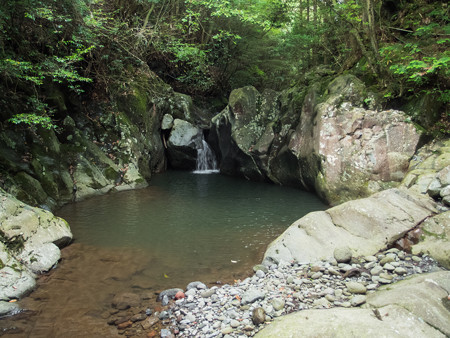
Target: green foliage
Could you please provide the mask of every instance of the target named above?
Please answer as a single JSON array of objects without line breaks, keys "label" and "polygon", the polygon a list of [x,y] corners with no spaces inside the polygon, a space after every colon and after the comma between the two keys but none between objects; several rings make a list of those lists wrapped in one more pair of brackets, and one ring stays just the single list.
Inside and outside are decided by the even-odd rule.
[{"label": "green foliage", "polygon": [[[66,95],[84,96],[93,92],[109,93],[119,91],[125,93],[132,88],[131,79],[138,69],[148,67],[178,91],[199,96],[227,96],[233,88],[252,84],[259,89],[270,88],[278,90],[309,80],[317,66],[325,64],[335,72],[343,72],[353,69],[356,64],[365,64],[356,71],[384,92],[386,98],[394,99],[431,94],[444,104],[449,104],[449,53],[450,31],[448,7],[444,1],[430,1],[424,0],[399,2],[347,0],[343,1],[271,0],[119,0],[115,1],[95,0],[18,0],[0,2],[0,81],[2,88],[0,100],[1,118],[17,124],[48,127],[60,118],[46,90],[47,86],[55,86]],[[314,75],[326,76],[327,72]]]},{"label": "green foliage", "polygon": [[427,24],[423,25],[418,21],[412,20],[415,26],[415,30],[408,31],[401,41],[388,41],[380,50],[380,54],[384,65],[391,75],[393,80],[388,88],[387,97],[402,96],[409,93],[415,95],[433,94],[439,100],[445,104],[450,103],[449,96],[448,79],[450,75],[450,52],[447,47],[450,40],[443,35],[448,29],[449,25],[441,25],[440,22],[430,22],[433,18],[437,18],[448,20],[448,18],[444,15],[445,11],[440,11],[436,8],[428,13],[419,13],[422,17],[426,17]]},{"label": "green foliage", "polygon": [[82,83],[93,82],[92,78],[81,75],[80,66],[85,61],[85,57],[90,55],[95,47],[94,41],[90,41],[80,28],[81,19],[87,12],[87,3],[82,1],[21,0],[23,1],[8,1],[0,4],[0,23],[2,27],[0,31],[0,82],[3,88],[0,102],[8,102],[7,96],[24,97],[16,105],[15,110],[23,111],[17,114],[8,107],[1,107],[6,111],[11,110],[9,121],[14,124],[23,124],[30,127],[41,126],[47,129],[56,128],[51,119],[54,112],[46,101],[45,86],[49,83],[54,82],[77,94],[83,93]]},{"label": "green foliage", "polygon": [[24,124],[31,127],[36,126],[40,126],[46,129],[56,129],[56,127],[52,122],[51,118],[47,116],[36,115],[35,113],[31,113],[27,114],[25,113],[21,113],[23,114],[17,114],[12,117],[8,121],[14,124]]}]

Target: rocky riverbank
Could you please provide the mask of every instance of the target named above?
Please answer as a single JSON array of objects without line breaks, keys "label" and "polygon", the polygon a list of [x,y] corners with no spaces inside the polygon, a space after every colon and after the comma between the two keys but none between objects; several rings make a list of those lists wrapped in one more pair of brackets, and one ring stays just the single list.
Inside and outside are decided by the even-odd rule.
[{"label": "rocky riverbank", "polygon": [[[121,312],[115,313],[116,320],[110,320],[111,324],[118,323],[119,333],[128,336],[141,336],[150,329],[150,335],[157,333],[151,329],[163,325],[160,337],[244,337],[253,336],[261,331],[260,335],[270,337],[288,335],[285,326],[275,335],[265,332],[264,328],[286,314],[297,312],[308,314],[317,309],[335,309],[365,308],[375,320],[399,321],[404,314],[391,310],[386,314],[386,304],[379,299],[388,299],[389,304],[402,302],[402,306],[412,312],[408,315],[415,319],[414,325],[406,331],[398,325],[386,331],[392,333],[400,328],[400,334],[421,333],[429,337],[437,337],[450,334],[450,327],[448,323],[448,294],[450,290],[450,272],[444,270],[429,256],[414,256],[394,248],[371,256],[353,257],[350,248],[340,248],[335,251],[333,259],[320,261],[310,264],[300,264],[294,261],[268,265],[256,265],[254,275],[242,281],[236,281],[233,285],[213,286],[209,288],[201,282],[190,283],[185,290],[173,289],[163,291],[159,296],[163,306],[159,312],[130,316],[127,321]],[[321,336],[319,327],[328,316],[326,312],[322,312],[324,318],[308,323],[316,328],[316,334]],[[418,287],[416,291],[403,291],[408,293],[407,297],[395,295],[408,285]],[[408,305],[419,302],[426,304],[424,308],[411,309]],[[346,322],[341,324],[354,327],[347,317]],[[442,301],[436,301],[436,292]],[[382,292],[393,294],[392,298]]]}]

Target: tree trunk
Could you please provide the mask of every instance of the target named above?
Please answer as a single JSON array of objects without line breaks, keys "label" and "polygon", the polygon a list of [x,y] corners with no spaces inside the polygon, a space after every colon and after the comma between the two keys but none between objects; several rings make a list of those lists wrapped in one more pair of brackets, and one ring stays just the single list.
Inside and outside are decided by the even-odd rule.
[{"label": "tree trunk", "polygon": [[307,17],[306,21],[309,22],[310,20],[310,0],[307,0],[306,3],[306,11]]}]

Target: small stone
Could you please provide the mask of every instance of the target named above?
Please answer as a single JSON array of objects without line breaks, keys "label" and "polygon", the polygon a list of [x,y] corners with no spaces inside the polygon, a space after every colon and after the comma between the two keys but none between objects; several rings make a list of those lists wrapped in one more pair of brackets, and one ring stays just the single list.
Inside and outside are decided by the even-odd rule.
[{"label": "small stone", "polygon": [[154,330],[150,331],[147,335],[147,338],[153,338],[157,336],[157,332]]},{"label": "small stone", "polygon": [[304,300],[304,296],[299,292],[297,292],[293,294],[293,298],[299,300],[299,301],[303,301]]},{"label": "small stone", "polygon": [[232,328],[236,328],[240,326],[240,322],[236,320],[232,320],[230,323],[230,325]]},{"label": "small stone", "polygon": [[374,283],[372,284],[367,285],[367,290],[374,290],[376,289],[378,285]]},{"label": "small stone", "polygon": [[174,298],[177,300],[185,298],[185,294],[181,291],[179,291],[175,294]]},{"label": "small stone", "polygon": [[412,256],[412,260],[416,262],[421,262],[422,260],[420,257],[416,256]]},{"label": "small stone", "polygon": [[395,267],[392,265],[388,263],[387,263],[383,266],[384,268],[385,269],[389,271],[391,271],[395,270]]},{"label": "small stone", "polygon": [[136,322],[145,320],[147,317],[145,313],[140,313],[138,314],[137,314],[131,317],[130,319],[132,322]]},{"label": "small stone", "polygon": [[328,269],[328,273],[331,275],[339,276],[342,274],[333,268],[331,267],[329,268]]},{"label": "small stone", "polygon": [[330,306],[330,305],[329,301],[325,298],[318,298],[320,299],[316,299],[313,304],[315,308],[329,308]]},{"label": "small stone", "polygon": [[376,262],[368,262],[370,263],[366,263],[364,266],[365,269],[370,270],[374,268],[377,264]]},{"label": "small stone", "polygon": [[258,278],[264,278],[265,276],[265,272],[262,270],[257,270],[255,274]]},{"label": "small stone", "polygon": [[167,296],[169,300],[174,298],[174,297],[179,291],[183,291],[183,290],[178,288],[174,288],[172,289],[168,289],[163,291],[159,294],[157,299],[158,301],[162,301],[164,296]]},{"label": "small stone", "polygon": [[127,321],[122,323],[121,323],[117,325],[117,328],[120,330],[122,330],[132,326],[133,323],[131,321]]},{"label": "small stone", "polygon": [[320,272],[316,272],[310,277],[313,279],[318,279],[322,277],[323,275],[324,274]]},{"label": "small stone", "polygon": [[375,266],[374,268],[370,270],[371,275],[376,276],[380,274],[383,270],[384,269],[380,266]]},{"label": "small stone", "polygon": [[240,305],[241,302],[237,299],[233,299],[235,300],[231,301],[231,305],[236,307]]},{"label": "small stone", "polygon": [[384,258],[380,260],[380,265],[384,266],[385,264],[395,261],[395,259],[391,256],[388,256],[384,257]]},{"label": "small stone", "polygon": [[192,288],[190,289],[185,292],[185,296],[193,296],[195,295],[197,291],[196,292],[196,288]]},{"label": "small stone", "polygon": [[159,321],[159,318],[153,316],[151,317],[147,317],[141,324],[141,325],[144,330],[148,330],[149,329]]},{"label": "small stone", "polygon": [[264,309],[260,307],[257,308],[252,311],[252,321],[254,325],[258,325],[264,323],[266,318]]},{"label": "small stone", "polygon": [[312,272],[317,272],[321,271],[321,267],[319,266],[312,266],[311,269]]},{"label": "small stone", "polygon": [[363,284],[356,282],[351,281],[346,283],[346,286],[349,292],[357,294],[365,294],[367,290],[366,288]]},{"label": "small stone", "polygon": [[159,315],[159,319],[161,320],[168,319],[170,315],[169,314],[167,311],[162,311]]},{"label": "small stone", "polygon": [[250,304],[258,300],[264,299],[265,297],[265,293],[255,289],[251,289],[249,290],[243,294],[242,299],[241,301],[242,305]]},{"label": "small stone", "polygon": [[253,268],[253,271],[256,272],[259,270],[264,271],[262,272],[266,273],[268,272],[268,268],[265,265],[261,264],[257,264],[259,265],[255,265]]},{"label": "small stone", "polygon": [[377,260],[378,259],[374,256],[365,256],[364,258],[366,262],[376,262]]},{"label": "small stone", "polygon": [[214,293],[215,295],[216,289],[210,289],[208,290],[207,290],[201,293],[200,295],[204,298],[208,298],[212,296]]},{"label": "small stone", "polygon": [[276,312],[277,311],[284,309],[285,304],[285,300],[281,298],[274,298],[271,302],[272,305]]},{"label": "small stone", "polygon": [[395,267],[394,273],[398,274],[399,275],[403,275],[407,273],[407,270],[405,268],[401,267],[397,267],[396,269]]},{"label": "small stone", "polygon": [[396,248],[392,248],[388,250],[387,249],[386,253],[394,253],[398,254],[396,253],[400,252],[400,250]]},{"label": "small stone", "polygon": [[330,302],[333,302],[337,299],[332,295],[328,294],[324,297]]},{"label": "small stone", "polygon": [[388,284],[392,283],[392,280],[390,280],[383,278],[379,278],[378,281],[379,283],[384,284]]},{"label": "small stone", "polygon": [[131,307],[136,307],[138,306],[140,302],[140,298],[137,294],[131,293],[125,293],[117,295],[113,298],[112,305],[112,306],[119,310],[125,310]]},{"label": "small stone", "polygon": [[246,326],[242,329],[245,331],[252,331],[256,328],[254,326],[250,325],[244,325]]},{"label": "small stone", "polygon": [[192,282],[187,285],[186,290],[195,289],[205,289],[207,288],[205,284],[199,281],[194,281],[196,282]]},{"label": "small stone", "polygon": [[352,257],[352,252],[349,247],[345,246],[343,247],[339,247],[334,250],[334,257],[338,263],[343,263],[350,262],[350,261]]},{"label": "small stone", "polygon": [[163,338],[170,338],[174,337],[174,336],[169,329],[161,329],[160,337]]},{"label": "small stone", "polygon": [[358,295],[354,297],[350,300],[351,305],[354,306],[358,306],[366,302],[366,296],[362,295]]},{"label": "small stone", "polygon": [[223,335],[227,335],[233,332],[233,328],[230,326],[228,326],[224,328],[221,331],[221,332]]},{"label": "small stone", "polygon": [[391,280],[393,279],[393,276],[387,273],[382,273],[378,276],[381,278]]}]

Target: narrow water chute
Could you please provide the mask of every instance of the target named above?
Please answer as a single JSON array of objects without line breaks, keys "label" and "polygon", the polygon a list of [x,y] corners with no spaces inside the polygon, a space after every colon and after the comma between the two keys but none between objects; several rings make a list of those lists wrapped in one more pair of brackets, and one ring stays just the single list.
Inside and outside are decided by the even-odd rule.
[{"label": "narrow water chute", "polygon": [[213,151],[207,142],[203,138],[201,144],[197,149],[196,171],[195,169],[194,173],[200,174],[204,174],[217,173],[219,172],[217,161],[215,155]]}]

